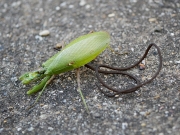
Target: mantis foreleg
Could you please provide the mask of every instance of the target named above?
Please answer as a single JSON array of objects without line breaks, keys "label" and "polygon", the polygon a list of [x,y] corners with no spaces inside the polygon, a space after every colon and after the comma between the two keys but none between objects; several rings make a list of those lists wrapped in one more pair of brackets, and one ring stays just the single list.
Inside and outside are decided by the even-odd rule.
[{"label": "mantis foreleg", "polygon": [[51,82],[54,77],[54,75],[52,76],[47,76],[42,80],[40,84],[34,86],[33,89],[27,92],[29,94],[35,93],[36,92],[40,90],[38,89],[42,89],[37,98],[33,104],[34,105],[31,105],[28,109],[32,108],[38,101],[40,98],[40,97],[44,91],[47,85]]}]

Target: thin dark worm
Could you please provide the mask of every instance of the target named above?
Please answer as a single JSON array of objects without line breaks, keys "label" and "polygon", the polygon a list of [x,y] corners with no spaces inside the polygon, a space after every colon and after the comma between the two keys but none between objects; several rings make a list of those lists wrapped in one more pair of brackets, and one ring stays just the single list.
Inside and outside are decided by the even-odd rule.
[{"label": "thin dark worm", "polygon": [[[126,75],[130,78],[131,78],[136,81],[137,85],[140,85],[140,82],[136,77],[129,73],[118,71],[110,71],[98,70],[98,73],[111,74],[119,74]],[[118,94],[110,94],[110,95],[101,90],[99,85],[97,84],[96,84],[100,91],[104,94],[109,97],[114,97],[116,95]],[[89,68],[94,71],[96,71],[96,67],[94,67],[88,64],[84,65],[88,68]],[[118,90],[114,89],[111,88],[113,87],[107,86],[108,89],[113,90],[111,91],[118,93],[116,92],[120,92]],[[100,81],[98,77],[97,79]],[[100,66],[99,64],[98,67]]]},{"label": "thin dark worm", "polygon": [[[146,84],[151,82],[159,73],[162,67],[162,56],[159,48],[156,44],[152,43],[151,43],[146,50],[145,53],[139,61],[132,65],[128,67],[118,68],[120,67],[113,67],[106,65],[101,64],[96,66],[97,67],[94,67],[88,64],[84,65],[88,68],[90,68],[90,69],[95,71],[96,72],[96,76],[98,80],[102,85],[103,86],[110,90],[114,92],[114,94],[108,94],[101,90],[99,85],[97,85],[101,92],[107,96],[110,97],[114,97],[116,95],[130,93],[135,91],[139,88]],[[132,75],[128,73],[122,72],[120,71],[125,71],[130,69],[138,65],[147,55],[149,51],[152,46],[153,46],[157,49],[159,57],[159,64],[157,72],[156,72],[152,78],[145,82],[141,83],[140,82],[137,78]],[[132,88],[126,89],[123,90],[110,87],[108,84],[104,83],[102,79],[100,78],[99,73],[110,74],[120,74],[129,76],[131,78],[136,81],[137,85],[136,86]],[[112,71],[108,71],[100,70],[101,66],[102,67],[109,69],[112,69]]]}]

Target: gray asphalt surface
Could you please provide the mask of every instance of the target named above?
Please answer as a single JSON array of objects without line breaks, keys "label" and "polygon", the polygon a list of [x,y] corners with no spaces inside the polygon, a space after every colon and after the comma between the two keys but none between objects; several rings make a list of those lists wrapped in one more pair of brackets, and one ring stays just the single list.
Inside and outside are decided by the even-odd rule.
[{"label": "gray asphalt surface", "polygon": [[[180,135],[180,0],[118,0],[104,0],[68,0],[64,1],[60,0],[22,0],[18,1],[6,0],[0,0],[0,88],[0,134],[4,135],[15,134],[37,134],[42,135],[46,134],[69,135],[83,134],[90,135],[164,135]],[[114,98],[108,98],[101,93],[96,86],[97,80],[94,72],[84,67],[81,68],[81,87],[91,114],[88,115],[77,92],[76,71],[72,71],[56,77],[46,89],[39,101],[32,109],[26,110],[35,100],[38,95],[28,96],[25,92],[34,85],[23,86],[17,78],[23,73],[37,69],[45,61],[57,52],[54,48],[57,43],[68,43],[73,39],[81,35],[94,31],[104,30],[109,32],[111,36],[111,46],[116,51],[124,55],[117,55],[108,50],[101,54],[96,60],[90,63],[95,65],[101,63],[115,66],[124,67],[132,64],[142,56],[145,50],[150,43],[155,43],[160,47],[163,58],[163,67],[160,73],[154,81],[135,92]],[[140,70],[136,67],[129,71],[142,81],[149,79],[157,69],[158,63],[158,58],[156,50],[152,49],[145,61],[146,70]],[[126,77],[118,75],[111,76],[103,76],[107,83],[120,88],[132,87],[135,83]],[[50,35],[42,38],[38,33],[44,30],[48,30]]]}]

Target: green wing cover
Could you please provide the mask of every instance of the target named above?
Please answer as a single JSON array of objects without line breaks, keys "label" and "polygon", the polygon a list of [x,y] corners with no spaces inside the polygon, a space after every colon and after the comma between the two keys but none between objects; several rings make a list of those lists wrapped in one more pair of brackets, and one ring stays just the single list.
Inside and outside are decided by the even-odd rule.
[{"label": "green wing cover", "polygon": [[64,49],[53,56],[42,65],[45,66],[46,70],[45,74],[57,74],[71,70],[82,66],[88,63],[97,57],[103,51],[104,51],[109,44],[110,42],[110,34],[104,31],[99,31],[101,32],[95,32],[84,35],[77,38],[69,43]]}]

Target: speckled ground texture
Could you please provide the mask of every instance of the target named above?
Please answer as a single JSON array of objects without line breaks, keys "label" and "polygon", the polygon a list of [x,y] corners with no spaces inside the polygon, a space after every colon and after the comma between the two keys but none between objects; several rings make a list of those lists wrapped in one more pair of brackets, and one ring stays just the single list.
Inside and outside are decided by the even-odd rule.
[{"label": "speckled ground texture", "polygon": [[[178,0],[113,0],[68,0],[64,1],[60,0],[23,0],[19,1],[9,0],[0,0],[0,88],[0,134],[4,135],[15,134],[34,134],[45,135],[43,134],[72,135],[93,135],[91,134],[103,135],[168,135],[166,134],[176,135],[180,134],[180,15],[180,1]],[[56,44],[64,42],[67,44],[73,39],[79,36],[90,32],[104,30],[109,32],[111,36],[111,46],[116,51],[125,55],[117,55],[108,50],[101,54],[92,64],[104,63],[115,66],[124,67],[132,64],[140,58],[144,53],[149,43],[155,43],[160,47],[163,58],[163,66],[161,72],[154,81],[142,87],[136,92],[114,98],[108,98],[101,93],[96,86],[97,80],[94,72],[84,67],[81,68],[81,87],[91,114],[88,115],[77,92],[76,71],[72,71],[56,77],[46,89],[39,101],[32,109],[26,110],[35,100],[38,95],[28,96],[25,92],[34,85],[25,86],[21,84],[17,77],[24,73],[39,68],[44,61],[57,52],[53,49]],[[158,63],[158,57],[156,49],[152,49],[145,60],[146,61],[145,70],[141,70],[137,67],[129,71],[142,81],[149,79],[157,69]],[[133,81],[122,75],[107,76],[102,76],[106,82],[116,87],[123,88],[131,87],[135,85]],[[46,37],[39,36],[39,32],[44,30],[50,30],[50,35]]]}]

